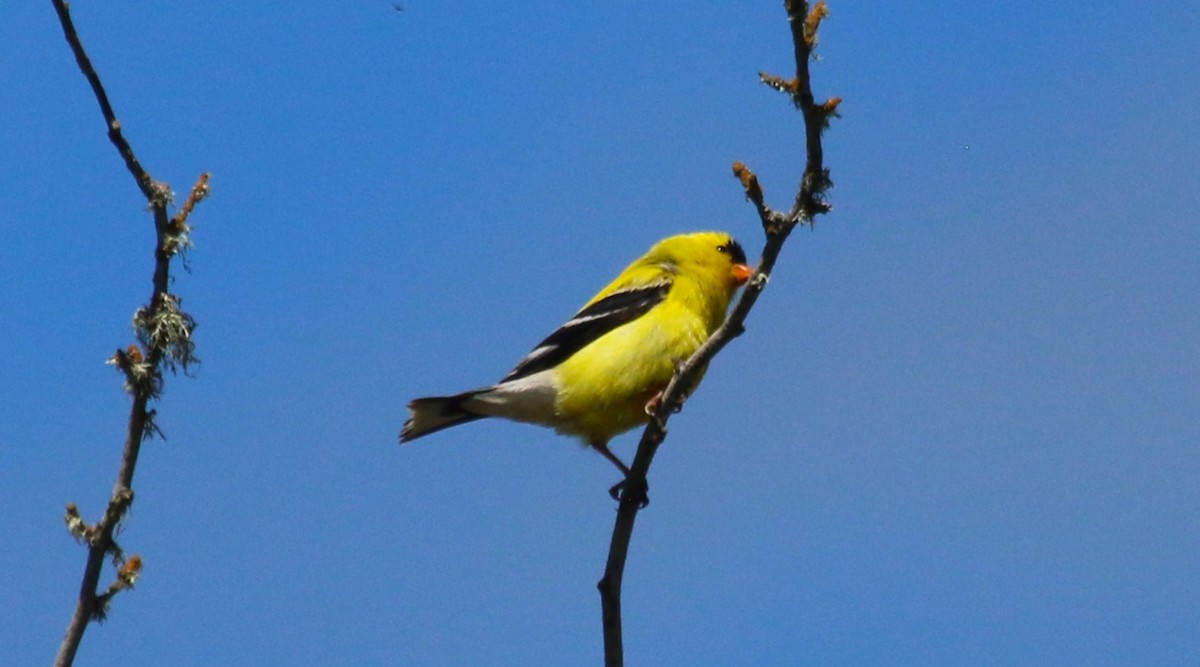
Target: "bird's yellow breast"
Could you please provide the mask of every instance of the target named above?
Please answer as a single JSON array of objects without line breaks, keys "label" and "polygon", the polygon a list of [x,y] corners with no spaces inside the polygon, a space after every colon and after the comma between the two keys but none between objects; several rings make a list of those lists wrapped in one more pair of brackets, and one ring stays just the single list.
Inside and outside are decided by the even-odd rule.
[{"label": "bird's yellow breast", "polygon": [[590,442],[606,442],[614,436],[646,422],[645,404],[671,381],[677,365],[692,355],[721,323],[728,300],[711,299],[700,285],[688,279],[679,279],[673,284],[670,296],[644,316],[601,337],[562,363],[557,377],[559,392],[556,407],[559,432],[579,436]]}]

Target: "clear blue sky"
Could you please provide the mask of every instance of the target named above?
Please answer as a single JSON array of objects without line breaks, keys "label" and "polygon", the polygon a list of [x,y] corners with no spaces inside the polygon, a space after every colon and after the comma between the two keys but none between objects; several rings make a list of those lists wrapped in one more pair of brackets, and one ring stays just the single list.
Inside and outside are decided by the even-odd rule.
[{"label": "clear blue sky", "polygon": [[[740,158],[759,173],[771,202],[786,207],[801,169],[800,116],[755,73],[789,71],[791,48],[781,3],[467,3],[355,1],[74,3],[77,25],[143,164],[183,195],[202,169],[213,172],[213,197],[196,211],[191,273],[178,272],[174,287],[199,322],[196,378],[170,378],[158,414],[168,439],[145,446],[122,544],[146,559],[144,577],[84,639],[79,665],[585,665],[601,663],[598,581],[614,517],[611,465],[546,429],[498,422],[471,424],[401,448],[395,443],[407,399],[491,383],[657,237],[698,229],[729,229],[757,256],[762,233],[728,166]],[[834,2],[814,74],[818,95],[846,98],[826,146],[835,212],[793,237],[745,335],[719,357],[651,469],[652,503],[638,521],[625,580],[626,654],[633,665],[1186,665],[1200,656],[1200,192],[1199,4],[1170,0],[1156,3],[966,3],[929,10],[906,3]],[[0,7],[0,280],[0,474],[3,589],[0,665],[49,664],[73,606],[85,555],[61,525],[66,501],[97,518],[114,482],[128,402],[104,358],[131,341],[129,317],[149,296],[152,234],[143,201],[104,135],[100,116],[47,0]],[[613,443],[628,458],[635,437]]]}]

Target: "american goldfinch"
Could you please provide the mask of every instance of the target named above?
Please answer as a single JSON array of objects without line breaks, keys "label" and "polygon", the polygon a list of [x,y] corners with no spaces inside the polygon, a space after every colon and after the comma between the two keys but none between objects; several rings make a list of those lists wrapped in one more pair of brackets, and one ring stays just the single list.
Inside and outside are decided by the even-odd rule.
[{"label": "american goldfinch", "polygon": [[498,417],[555,428],[558,433],[579,437],[628,475],[629,468],[607,448],[610,439],[645,422],[679,364],[691,356],[723,322],[733,294],[753,273],[740,246],[728,233],[704,232],[669,237],[657,243],[587,303],[575,315],[534,348],[516,367],[495,385],[450,396],[419,398],[409,403],[409,415],[399,439],[403,443],[449,427],[487,417]]}]

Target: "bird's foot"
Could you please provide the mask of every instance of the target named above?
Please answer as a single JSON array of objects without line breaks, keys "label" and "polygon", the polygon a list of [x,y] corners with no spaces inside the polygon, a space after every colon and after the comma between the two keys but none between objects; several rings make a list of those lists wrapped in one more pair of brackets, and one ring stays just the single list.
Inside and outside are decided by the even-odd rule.
[{"label": "bird's foot", "polygon": [[662,399],[663,391],[658,391],[647,401],[644,407],[644,411],[647,416],[653,417],[657,411]]},{"label": "bird's foot", "polygon": [[[644,411],[647,416],[654,417],[661,405],[662,399],[665,389],[657,392],[648,400],[644,407]],[[687,399],[687,394],[682,394],[677,402],[672,405],[670,409],[670,414],[676,414],[682,411],[683,402]]]},{"label": "bird's foot", "polygon": [[648,483],[644,478],[634,481],[627,477],[625,479],[612,486],[609,491],[610,497],[619,502],[629,502],[636,503],[638,510],[643,509],[648,506],[649,502],[648,493]]}]

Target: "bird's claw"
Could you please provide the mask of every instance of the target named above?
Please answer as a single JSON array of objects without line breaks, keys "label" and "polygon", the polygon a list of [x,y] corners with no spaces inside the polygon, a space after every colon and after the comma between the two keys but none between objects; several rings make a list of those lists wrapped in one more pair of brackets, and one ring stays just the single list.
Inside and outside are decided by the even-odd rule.
[{"label": "bird's claw", "polygon": [[[663,393],[661,391],[656,394],[645,404],[644,409],[646,415],[653,418],[656,414],[661,404]],[[677,414],[682,411],[683,404],[688,397],[687,394],[681,394],[678,400],[670,406],[670,414]]]},{"label": "bird's claw", "polygon": [[634,484],[629,477],[613,485],[609,490],[609,494],[612,499],[621,502],[632,502],[636,503],[639,510],[647,507],[649,503],[648,492],[648,484],[643,478]]},{"label": "bird's claw", "polygon": [[661,402],[663,392],[659,391],[647,401],[644,407],[644,411],[647,416],[654,417]]}]

